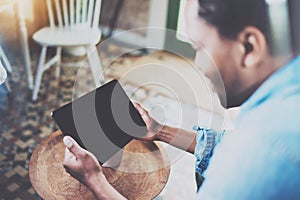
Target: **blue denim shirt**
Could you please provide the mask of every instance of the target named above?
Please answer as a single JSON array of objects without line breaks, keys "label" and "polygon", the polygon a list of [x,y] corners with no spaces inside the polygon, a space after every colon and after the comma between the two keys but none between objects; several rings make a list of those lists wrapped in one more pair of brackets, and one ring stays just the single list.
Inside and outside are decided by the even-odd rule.
[{"label": "blue denim shirt", "polygon": [[193,126],[193,130],[197,131],[196,136],[197,145],[196,145],[195,149],[194,154],[196,158],[195,167],[195,171],[203,176],[204,172],[206,169],[209,163],[209,161],[212,155],[215,145],[219,143],[224,135],[225,131],[217,132],[211,129],[206,128],[198,126]]},{"label": "blue denim shirt", "polygon": [[[236,129],[228,134],[214,134],[223,136],[222,141],[218,143],[217,138],[215,147],[207,169],[203,174],[206,178],[198,193],[197,198],[202,199],[287,199],[300,199],[300,192],[299,188],[300,184],[300,55],[290,63],[280,69],[268,78],[246,102],[241,107],[241,111],[236,121]],[[204,146],[203,142],[197,135],[197,140],[196,151]],[[198,131],[198,135],[202,133],[204,129]],[[198,157],[197,162],[201,161],[202,157]]]}]

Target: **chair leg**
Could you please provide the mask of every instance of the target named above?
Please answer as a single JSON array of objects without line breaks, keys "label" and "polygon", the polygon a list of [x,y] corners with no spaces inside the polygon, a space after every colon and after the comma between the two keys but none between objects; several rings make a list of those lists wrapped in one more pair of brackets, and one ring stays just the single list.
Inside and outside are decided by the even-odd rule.
[{"label": "chair leg", "polygon": [[39,61],[35,78],[34,90],[33,91],[32,100],[35,101],[37,100],[38,94],[40,87],[41,82],[43,73],[45,69],[44,68],[45,60],[46,58],[47,48],[48,47],[44,46],[42,48],[41,54],[39,60]]},{"label": "chair leg", "polygon": [[60,75],[60,72],[61,68],[60,70],[61,64],[61,55],[62,47],[57,47],[56,54],[57,58],[56,69],[55,75],[57,79],[58,79]]},{"label": "chair leg", "polygon": [[94,46],[92,47],[90,47],[87,51],[87,55],[88,59],[91,69],[94,81],[96,87],[99,87],[104,81],[104,77],[102,63],[98,54],[97,48]]},{"label": "chair leg", "polygon": [[8,92],[11,92],[11,89],[8,78],[5,82],[5,85]]},{"label": "chair leg", "polygon": [[[1,46],[0,44],[0,64],[3,69],[6,75],[6,71],[10,73],[12,73],[12,68],[8,60],[4,51]],[[4,83],[8,92],[11,92],[11,89],[8,78],[7,77]]]},{"label": "chair leg", "polygon": [[3,62],[3,64],[8,72],[11,73],[12,73],[12,68],[8,60],[4,51],[1,46],[0,44],[0,58],[2,58]]}]

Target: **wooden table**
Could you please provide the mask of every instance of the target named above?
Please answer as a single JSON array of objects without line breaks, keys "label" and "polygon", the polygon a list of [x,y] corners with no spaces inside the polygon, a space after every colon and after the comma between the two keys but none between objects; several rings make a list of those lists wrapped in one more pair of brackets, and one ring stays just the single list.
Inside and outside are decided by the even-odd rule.
[{"label": "wooden table", "polygon": [[[152,199],[160,193],[167,182],[170,171],[169,161],[166,155],[155,142],[144,142],[137,140],[132,140],[129,144],[125,146],[120,166],[116,169],[106,168],[103,167],[103,171],[107,179],[112,185],[117,190],[124,196],[129,199]],[[34,188],[43,199],[55,199],[60,200],[69,199],[86,200],[95,199],[94,195],[83,185],[64,171],[63,164],[65,147],[62,141],[63,136],[60,131],[57,131],[52,134],[46,139],[35,149],[30,160],[29,169],[30,180]]]}]

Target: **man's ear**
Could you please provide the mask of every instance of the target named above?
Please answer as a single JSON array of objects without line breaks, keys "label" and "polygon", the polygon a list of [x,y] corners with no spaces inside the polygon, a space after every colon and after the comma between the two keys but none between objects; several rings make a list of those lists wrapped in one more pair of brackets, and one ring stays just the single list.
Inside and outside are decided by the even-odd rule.
[{"label": "man's ear", "polygon": [[262,60],[265,55],[268,51],[268,48],[265,36],[264,35],[260,30],[255,27],[249,26],[244,29],[239,33],[238,38],[240,48],[242,51],[243,57],[242,55],[241,65],[244,67],[249,67],[258,66],[258,65]]}]

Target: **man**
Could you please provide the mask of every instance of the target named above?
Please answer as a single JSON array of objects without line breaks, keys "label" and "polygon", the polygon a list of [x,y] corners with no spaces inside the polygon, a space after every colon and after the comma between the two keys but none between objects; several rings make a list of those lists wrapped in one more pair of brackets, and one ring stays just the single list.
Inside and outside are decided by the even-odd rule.
[{"label": "man", "polygon": [[[200,69],[211,81],[220,98],[222,105],[227,108],[241,105],[241,111],[236,120],[236,129],[231,133],[219,132],[197,126],[197,135],[186,131],[160,125],[152,119],[146,111],[137,104],[136,105],[148,127],[151,140],[160,140],[195,153],[197,158],[196,171],[206,177],[198,193],[199,199],[295,199],[300,197],[300,192],[297,188],[300,184],[300,144],[300,124],[298,118],[300,111],[300,57],[295,57],[289,52],[282,54],[275,46],[268,10],[268,1],[260,0],[188,0],[186,8],[186,18],[188,29],[188,34],[196,51],[195,63]],[[108,184],[95,157],[88,152],[82,149],[69,137],[65,137],[64,141],[67,147],[64,165],[67,171],[90,188],[99,199],[120,199],[124,198]],[[203,52],[208,52],[215,65],[202,65],[203,61],[199,59]],[[174,140],[175,136],[182,139]]]}]

